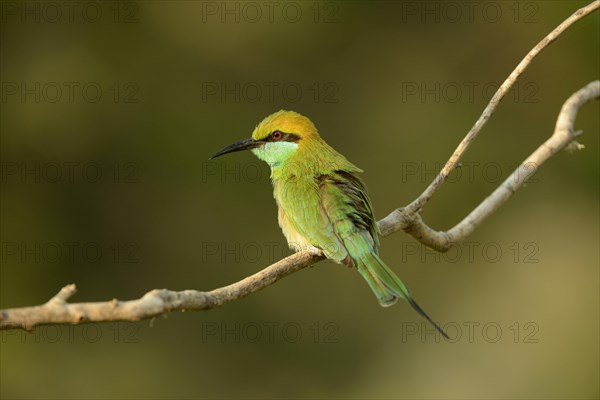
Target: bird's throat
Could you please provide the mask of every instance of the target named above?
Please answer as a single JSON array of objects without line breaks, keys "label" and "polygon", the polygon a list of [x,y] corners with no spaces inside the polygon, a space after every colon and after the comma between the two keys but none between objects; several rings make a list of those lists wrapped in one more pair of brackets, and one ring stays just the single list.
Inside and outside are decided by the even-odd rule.
[{"label": "bird's throat", "polygon": [[283,163],[290,160],[296,153],[298,150],[298,144],[291,142],[272,142],[251,150],[258,158],[268,163],[271,168],[277,168]]}]

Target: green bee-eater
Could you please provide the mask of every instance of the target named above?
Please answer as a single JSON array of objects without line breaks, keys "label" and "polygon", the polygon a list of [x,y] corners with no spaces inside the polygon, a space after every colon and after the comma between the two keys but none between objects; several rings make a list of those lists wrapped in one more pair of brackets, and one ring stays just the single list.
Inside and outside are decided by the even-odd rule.
[{"label": "green bee-eater", "polygon": [[282,110],[267,117],[255,127],[251,138],[233,144],[214,154],[211,159],[228,153],[249,149],[260,159],[269,164],[278,211],[279,224],[291,248],[297,251],[316,248],[322,250],[327,258],[357,269],[373,291],[381,305],[385,307],[391,306],[400,298],[406,299],[413,309],[429,321],[446,338],[446,334],[420,307],[412,298],[407,287],[386,265],[378,255],[379,231],[365,185],[356,175],[361,170],[325,142],[310,119],[296,112]]}]

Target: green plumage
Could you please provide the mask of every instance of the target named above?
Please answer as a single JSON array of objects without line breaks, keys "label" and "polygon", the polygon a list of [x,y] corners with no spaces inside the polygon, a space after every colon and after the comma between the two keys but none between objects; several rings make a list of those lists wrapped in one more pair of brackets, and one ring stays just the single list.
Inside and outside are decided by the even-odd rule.
[{"label": "green plumage", "polygon": [[400,298],[406,299],[414,309],[429,321],[446,337],[445,333],[427,315],[412,298],[408,289],[380,258],[378,253],[379,231],[365,185],[355,174],[362,171],[351,163],[320,138],[315,127],[309,119],[291,111],[281,111],[268,117],[256,127],[251,141],[240,142],[221,151],[217,155],[238,150],[240,146],[251,149],[260,158],[270,164],[275,198],[279,209],[278,216],[281,228],[290,246],[297,251],[315,247],[322,250],[327,258],[357,269],[376,296],[380,304],[385,307],[392,305]]}]

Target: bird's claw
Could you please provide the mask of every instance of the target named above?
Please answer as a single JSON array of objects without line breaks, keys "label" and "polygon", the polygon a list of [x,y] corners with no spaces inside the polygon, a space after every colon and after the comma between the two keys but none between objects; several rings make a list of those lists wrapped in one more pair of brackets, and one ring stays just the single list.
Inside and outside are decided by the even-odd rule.
[{"label": "bird's claw", "polygon": [[314,256],[318,256],[323,254],[322,250],[314,246],[308,246],[306,250],[312,255]]}]

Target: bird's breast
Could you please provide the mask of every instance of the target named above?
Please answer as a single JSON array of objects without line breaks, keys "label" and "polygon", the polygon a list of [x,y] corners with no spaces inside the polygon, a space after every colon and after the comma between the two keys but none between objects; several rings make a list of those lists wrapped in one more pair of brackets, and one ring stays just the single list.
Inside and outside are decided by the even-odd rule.
[{"label": "bird's breast", "polygon": [[274,192],[274,196],[278,206],[278,222],[290,247],[296,251],[303,250],[310,246],[315,246],[311,239],[311,230],[318,229],[317,224],[320,210],[319,201],[318,186],[313,178],[309,179],[299,176],[292,176],[285,180],[273,180]]}]

